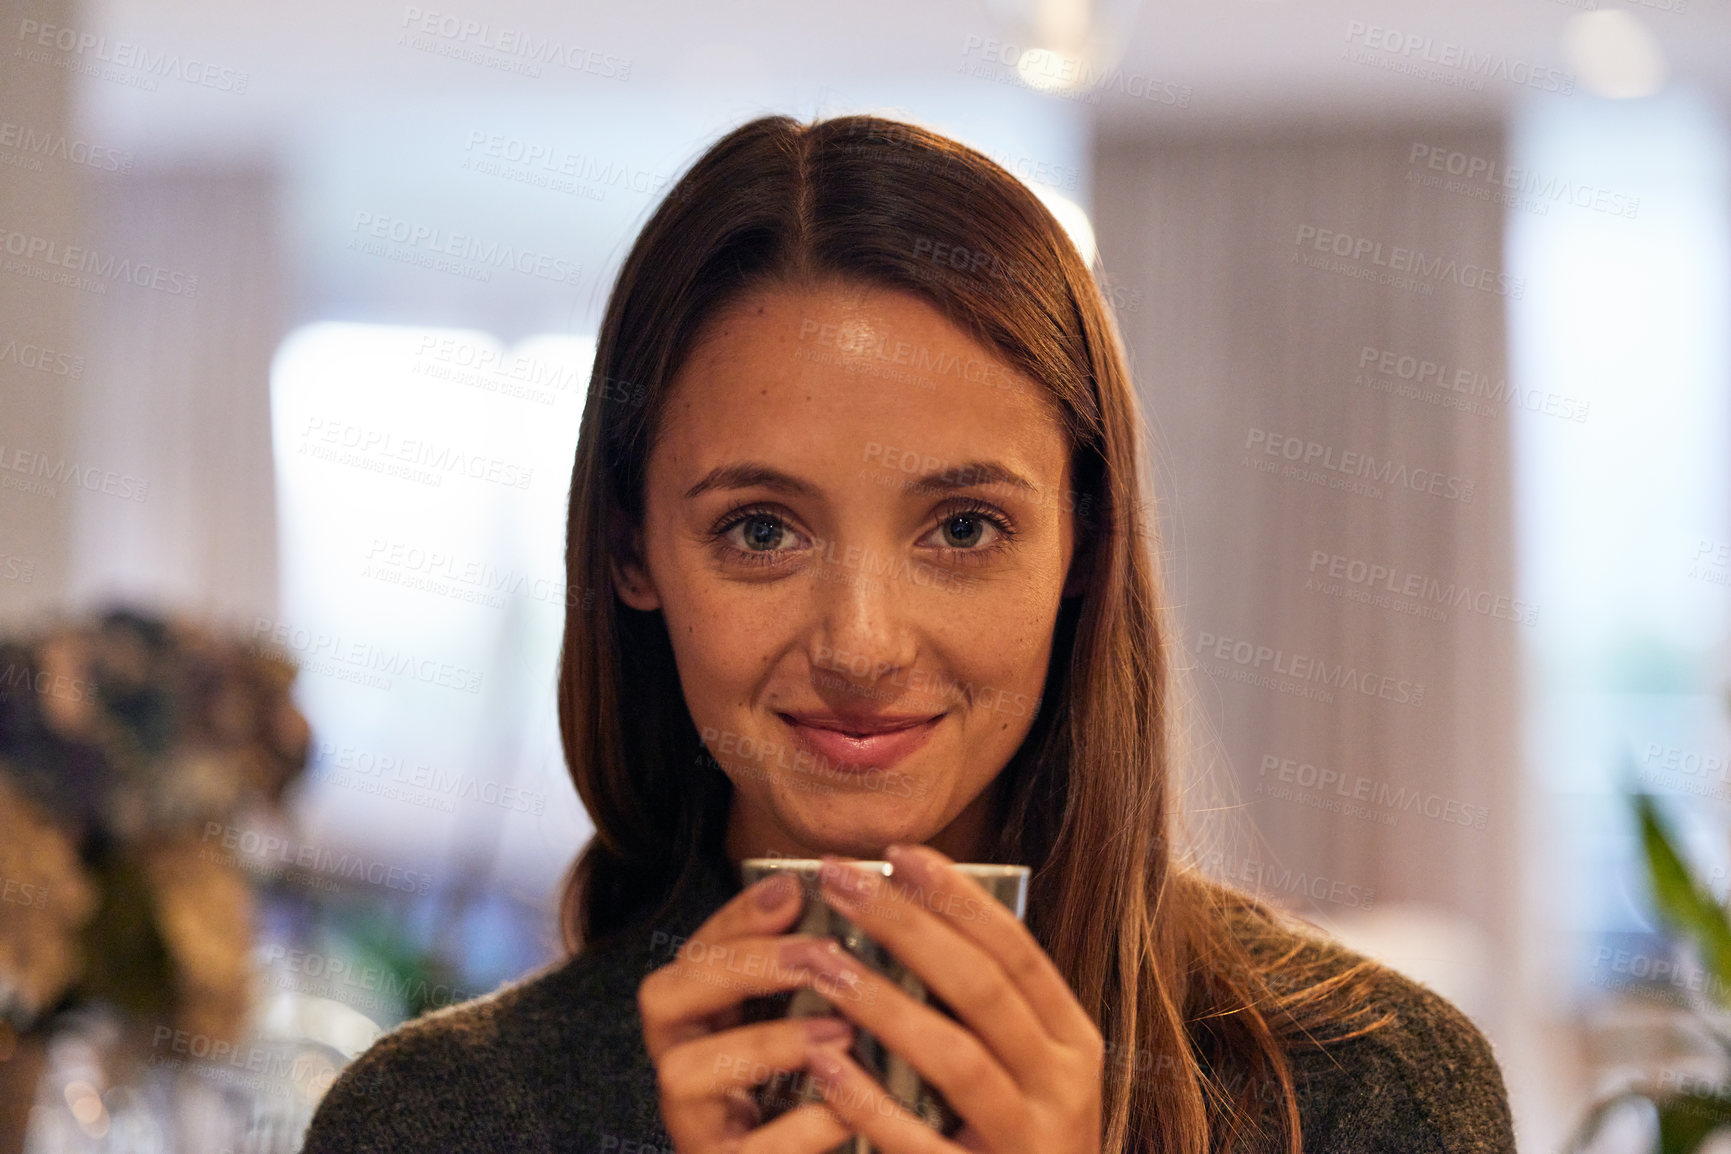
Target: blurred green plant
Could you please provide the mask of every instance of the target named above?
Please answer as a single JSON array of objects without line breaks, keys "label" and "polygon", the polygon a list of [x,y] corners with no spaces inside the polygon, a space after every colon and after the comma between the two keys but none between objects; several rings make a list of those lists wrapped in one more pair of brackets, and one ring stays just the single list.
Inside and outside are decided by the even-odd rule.
[{"label": "blurred green plant", "polygon": [[[1693,948],[1713,981],[1707,984],[1723,1002],[1731,985],[1731,919],[1707,886],[1694,878],[1669,834],[1650,795],[1631,790],[1631,800],[1642,843],[1650,888],[1661,920],[1667,930]],[[1599,1133],[1610,1114],[1629,1103],[1647,1103],[1657,1116],[1657,1140],[1653,1154],[1693,1154],[1717,1131],[1731,1127],[1731,1084],[1676,1089],[1636,1085],[1597,1104],[1583,1121],[1567,1149],[1578,1152]],[[1700,1023],[1731,1060],[1731,1039],[1720,1022],[1698,1008]]]},{"label": "blurred green plant", "polygon": [[370,901],[327,905],[325,914],[336,937],[366,965],[376,966],[387,976],[382,987],[402,996],[406,1021],[476,995],[479,991],[464,990],[461,973],[437,946],[423,946],[404,924],[402,908]]}]

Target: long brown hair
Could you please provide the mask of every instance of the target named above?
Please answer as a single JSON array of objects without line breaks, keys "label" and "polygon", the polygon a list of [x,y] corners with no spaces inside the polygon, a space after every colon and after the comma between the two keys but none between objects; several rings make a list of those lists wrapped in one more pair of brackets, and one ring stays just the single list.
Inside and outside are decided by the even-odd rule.
[{"label": "long brown hair", "polygon": [[[1141,423],[1121,344],[1091,272],[1050,212],[1017,178],[978,152],[913,125],[864,115],[802,123],[782,116],[759,118],[727,134],[697,160],[648,220],[622,266],[601,327],[570,492],[566,565],[570,589],[610,590],[610,565],[642,521],[645,468],[664,397],[701,327],[721,307],[758,287],[835,279],[915,294],[1049,392],[1069,439],[1081,520],[1077,548],[1084,589],[1061,602],[1045,692],[1029,735],[1000,773],[998,841],[990,860],[1031,866],[1027,922],[1107,1041],[1103,1149],[1115,1152],[1299,1149],[1299,1114],[1285,1043],[1320,1031],[1339,1039],[1372,1027],[1362,968],[1328,969],[1314,950],[1258,947],[1281,940],[1278,916],[1252,897],[1205,879],[1175,851],[1173,633],[1161,601],[1140,444]],[[559,719],[570,773],[597,831],[570,871],[562,912],[568,946],[598,949],[664,916],[698,872],[702,854],[720,859],[732,785],[704,751],[684,701],[663,619],[598,595],[591,611],[568,610],[560,664]]]}]

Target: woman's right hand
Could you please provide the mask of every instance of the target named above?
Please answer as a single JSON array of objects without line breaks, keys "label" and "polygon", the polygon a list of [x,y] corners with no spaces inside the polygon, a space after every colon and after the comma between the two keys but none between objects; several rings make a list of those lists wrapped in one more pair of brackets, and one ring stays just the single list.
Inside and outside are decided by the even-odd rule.
[{"label": "woman's right hand", "polygon": [[789,990],[812,983],[811,970],[801,968],[812,943],[834,940],[784,932],[800,911],[798,882],[787,874],[775,874],[743,890],[695,930],[673,961],[651,972],[639,986],[638,1000],[647,1051],[656,1068],[660,1108],[665,1127],[680,1154],[823,1154],[853,1134],[822,1102],[800,1105],[761,1127],[751,1089],[774,1073],[806,1070],[813,1047],[846,1046],[852,1039],[852,1024],[836,1016],[789,1018],[744,1024],[745,998]]}]

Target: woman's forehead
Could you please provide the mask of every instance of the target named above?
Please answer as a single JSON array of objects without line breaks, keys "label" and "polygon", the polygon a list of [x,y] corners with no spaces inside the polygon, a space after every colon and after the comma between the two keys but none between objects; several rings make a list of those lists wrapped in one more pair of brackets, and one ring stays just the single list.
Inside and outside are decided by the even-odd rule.
[{"label": "woman's forehead", "polygon": [[664,410],[658,448],[667,450],[678,474],[705,472],[734,458],[794,461],[864,469],[882,462],[888,450],[899,460],[918,460],[953,469],[984,459],[1020,462],[1018,472],[1035,474],[1052,484],[1068,458],[1065,434],[1044,388],[1023,376],[917,296],[894,291],[791,288],[755,293],[719,315],[681,369]]}]

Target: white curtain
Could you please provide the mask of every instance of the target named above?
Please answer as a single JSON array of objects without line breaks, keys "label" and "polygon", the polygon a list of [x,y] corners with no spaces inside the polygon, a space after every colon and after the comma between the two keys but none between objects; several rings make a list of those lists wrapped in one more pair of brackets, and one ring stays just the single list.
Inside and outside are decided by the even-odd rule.
[{"label": "white curtain", "polygon": [[[1202,710],[1218,732],[1228,780],[1264,843],[1227,849],[1215,865],[1328,926],[1407,906],[1451,913],[1488,948],[1453,959],[1480,970],[1451,991],[1485,1022],[1500,1011],[1484,957],[1512,937],[1520,632],[1512,566],[1508,404],[1488,401],[1505,377],[1504,292],[1523,290],[1501,279],[1501,211],[1483,174],[1503,156],[1498,131],[1430,130],[1192,138],[1106,133],[1099,145],[1096,221],[1105,268],[1153,433],[1155,478],[1168,549],[1168,593],[1179,607]],[[1332,486],[1382,478],[1380,498]],[[1263,471],[1254,466],[1307,466],[1310,478]],[[1491,416],[1444,406],[1438,401],[1483,403]],[[1453,166],[1478,172],[1449,189]],[[1324,688],[1333,702],[1301,694]],[[1355,674],[1342,688],[1335,667]],[[1388,390],[1417,385],[1418,397]]]},{"label": "white curtain", "polygon": [[[0,272],[0,622],[9,631],[27,632],[39,615],[59,606],[67,580],[68,525],[79,493],[40,484],[39,462],[58,474],[65,462],[80,377],[86,367],[76,328],[82,293],[73,287],[42,283],[57,270],[43,261],[24,259]],[[62,156],[70,153],[72,72],[15,58],[10,53],[0,71],[0,117],[10,144],[0,146],[0,201],[5,247],[26,249],[33,238],[65,246],[84,242],[78,210],[81,167]],[[24,20],[77,24],[76,8],[45,0],[0,0],[0,26],[16,31]]]},{"label": "white curtain", "polygon": [[[268,170],[139,171],[96,181],[88,192],[89,216],[98,249],[182,275],[166,289],[117,284],[86,306],[84,341],[91,355],[77,423],[76,451],[81,459],[149,483],[143,501],[87,494],[77,507],[73,530],[72,598],[78,604],[104,604],[119,599],[147,606],[169,606],[242,628],[276,611],[276,540],[269,416],[269,361],[284,331],[274,181]],[[193,275],[198,278],[194,293],[170,291]]]}]

